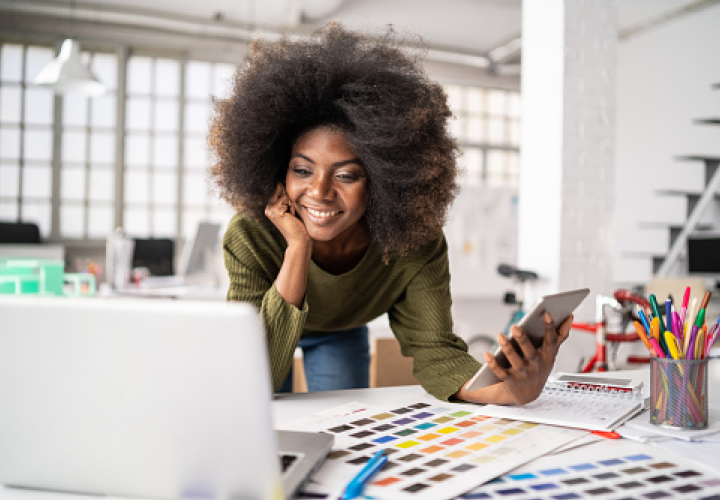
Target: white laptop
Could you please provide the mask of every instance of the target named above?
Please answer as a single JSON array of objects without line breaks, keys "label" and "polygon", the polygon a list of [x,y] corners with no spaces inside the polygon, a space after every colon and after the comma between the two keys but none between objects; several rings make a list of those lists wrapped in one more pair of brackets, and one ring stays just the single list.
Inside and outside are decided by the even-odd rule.
[{"label": "white laptop", "polygon": [[272,395],[264,336],[259,316],[249,304],[132,299],[0,297],[0,482],[12,491],[12,487],[154,499],[192,498],[197,499],[289,499],[314,469],[320,466],[334,440],[327,434],[274,432],[270,404]]}]

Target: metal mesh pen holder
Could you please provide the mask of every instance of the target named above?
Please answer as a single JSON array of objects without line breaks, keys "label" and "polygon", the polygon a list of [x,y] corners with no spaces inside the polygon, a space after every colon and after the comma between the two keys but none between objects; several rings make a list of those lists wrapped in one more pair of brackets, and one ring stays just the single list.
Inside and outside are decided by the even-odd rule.
[{"label": "metal mesh pen holder", "polygon": [[651,362],[651,395],[650,422],[655,425],[677,429],[696,430],[707,428],[708,424],[708,359],[694,360],[680,360],[652,357]]}]

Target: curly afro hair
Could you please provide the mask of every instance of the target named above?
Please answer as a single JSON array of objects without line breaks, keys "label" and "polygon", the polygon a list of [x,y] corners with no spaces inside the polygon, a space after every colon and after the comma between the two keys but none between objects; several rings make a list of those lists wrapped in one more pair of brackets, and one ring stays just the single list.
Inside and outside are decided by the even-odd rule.
[{"label": "curly afro hair", "polygon": [[429,80],[418,56],[411,56],[391,27],[381,36],[362,35],[333,22],[306,39],[298,41],[285,37],[275,42],[255,41],[235,76],[231,96],[217,101],[209,138],[214,160],[209,176],[219,195],[236,209],[268,224],[264,210],[278,182],[285,180],[292,144],[299,135],[315,127],[329,125],[341,129],[363,163],[368,175],[368,194],[365,221],[372,239],[380,248],[386,260],[403,254],[437,237],[445,221],[447,211],[457,193],[457,145],[445,126],[451,115],[445,93],[440,85]]}]

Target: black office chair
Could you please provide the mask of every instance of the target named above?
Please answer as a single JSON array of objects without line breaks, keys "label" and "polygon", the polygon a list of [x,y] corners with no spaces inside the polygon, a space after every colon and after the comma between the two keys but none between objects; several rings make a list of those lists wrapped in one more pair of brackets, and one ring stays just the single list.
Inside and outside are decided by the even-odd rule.
[{"label": "black office chair", "polygon": [[0,221],[0,244],[37,244],[41,243],[40,231],[38,225],[34,223],[16,222],[4,222]]},{"label": "black office chair", "polygon": [[156,276],[168,276],[174,274],[174,240],[165,238],[156,238],[146,239],[134,238],[135,245],[133,253],[132,268],[144,267],[149,269],[151,275]]}]

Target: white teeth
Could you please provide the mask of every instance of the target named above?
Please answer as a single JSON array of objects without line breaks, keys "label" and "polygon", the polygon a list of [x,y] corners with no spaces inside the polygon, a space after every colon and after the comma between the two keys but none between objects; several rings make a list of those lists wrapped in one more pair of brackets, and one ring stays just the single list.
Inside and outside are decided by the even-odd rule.
[{"label": "white teeth", "polygon": [[307,209],[307,210],[312,216],[320,218],[325,218],[334,216],[339,214],[341,212],[337,211],[320,211],[308,208]]}]

